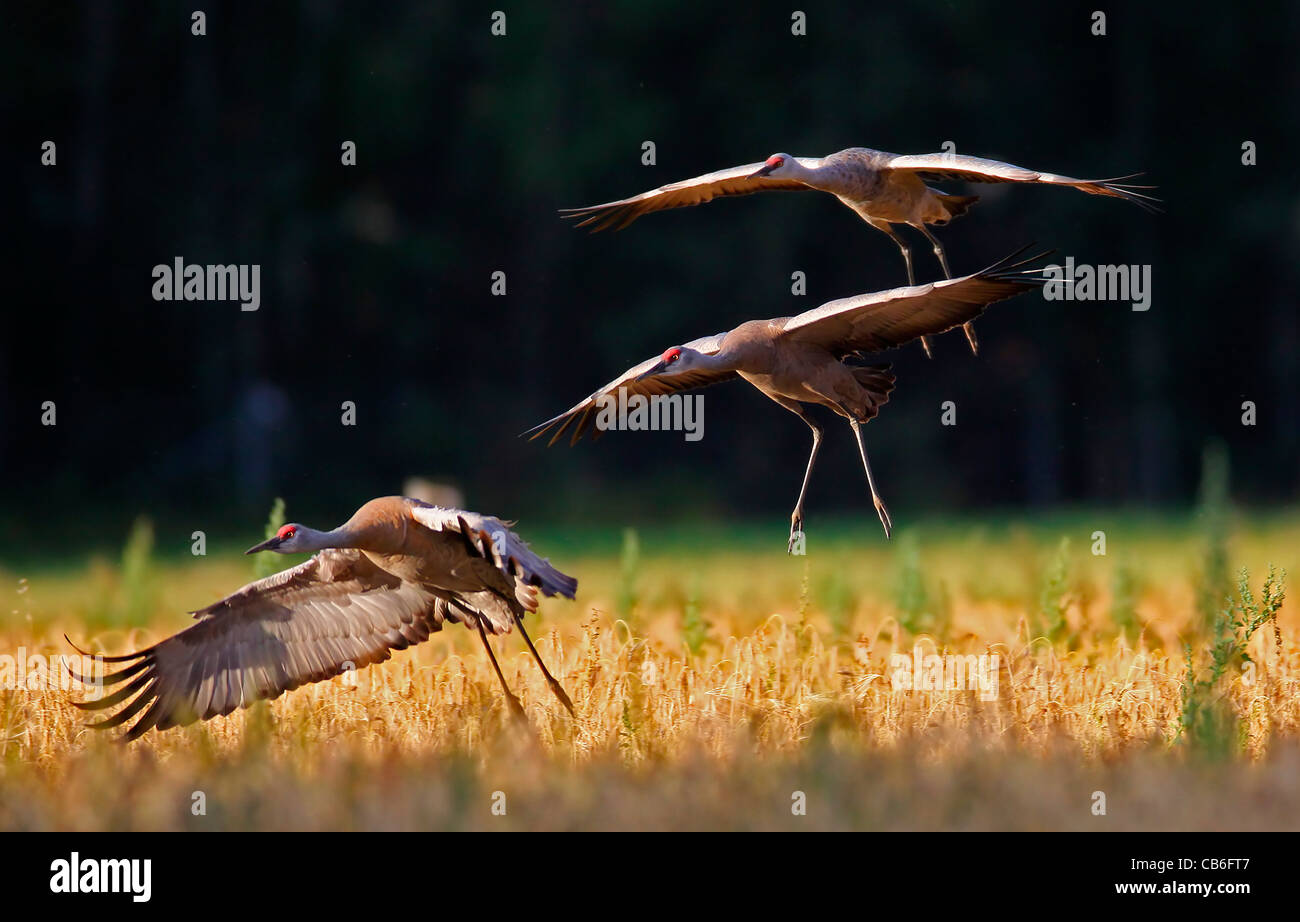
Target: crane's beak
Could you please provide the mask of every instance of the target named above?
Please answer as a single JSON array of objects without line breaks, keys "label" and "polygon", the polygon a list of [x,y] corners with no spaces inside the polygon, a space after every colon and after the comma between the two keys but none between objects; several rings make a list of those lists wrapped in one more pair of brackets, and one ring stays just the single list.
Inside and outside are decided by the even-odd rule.
[{"label": "crane's beak", "polygon": [[766,164],[748,176],[750,179],[755,178],[764,177],[770,174],[775,167],[775,165],[768,165]]},{"label": "crane's beak", "polygon": [[245,555],[249,555],[266,550],[274,550],[282,543],[282,539],[277,536],[273,537],[245,551]]},{"label": "crane's beak", "polygon": [[667,367],[663,361],[661,361],[643,373],[637,376],[633,381],[638,382],[645,379],[662,373]]}]

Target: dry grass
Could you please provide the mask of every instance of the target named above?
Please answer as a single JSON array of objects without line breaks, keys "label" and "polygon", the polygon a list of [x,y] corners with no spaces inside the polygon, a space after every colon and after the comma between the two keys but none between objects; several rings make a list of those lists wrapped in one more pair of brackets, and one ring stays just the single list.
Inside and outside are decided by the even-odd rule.
[{"label": "dry grass", "polygon": [[[1233,668],[1216,690],[1241,722],[1228,754],[1216,762],[1177,742],[1186,667],[1181,643],[1208,646],[1196,610],[1197,540],[1179,532],[1146,536],[1117,555],[1123,536],[1110,534],[1111,557],[1091,557],[1085,534],[1077,539],[1059,590],[1066,621],[1054,640],[1043,636],[1041,611],[1056,540],[972,532],[914,544],[920,566],[908,571],[907,550],[860,538],[799,558],[723,551],[656,556],[649,538],[631,571],[610,558],[559,560],[584,579],[577,604],[548,602],[533,630],[539,649],[576,702],[576,721],[555,702],[517,637],[499,645],[508,679],[525,704],[532,732],[512,722],[476,638],[457,627],[360,675],[298,690],[270,704],[183,730],[151,734],[126,749],[85,730],[67,692],[56,689],[0,691],[0,828],[894,828],[1252,828],[1300,825],[1300,795],[1291,783],[1300,764],[1300,652],[1294,601],[1249,641],[1253,675]],[[102,628],[119,587],[112,567],[95,563],[84,573],[10,578],[12,615],[0,623],[0,653],[64,653],[63,630],[115,653],[183,627],[182,611],[201,605],[246,579],[247,567],[222,559],[153,569],[145,594],[152,614],[145,628]],[[987,700],[970,690],[906,691],[894,683],[889,657],[916,645],[927,652],[999,655],[998,692]],[[1293,521],[1245,533],[1230,546],[1233,564],[1250,566],[1256,588],[1269,562],[1297,571],[1300,528]],[[1140,633],[1126,640],[1113,614],[1116,558],[1141,576],[1134,590]],[[809,794],[808,817],[791,815],[794,790]],[[1107,791],[1108,816],[1093,816],[1091,794]],[[505,792],[506,816],[491,813],[493,791]],[[899,623],[915,624],[918,614],[931,631],[914,636]],[[195,790],[206,797],[206,815],[190,812]]]}]

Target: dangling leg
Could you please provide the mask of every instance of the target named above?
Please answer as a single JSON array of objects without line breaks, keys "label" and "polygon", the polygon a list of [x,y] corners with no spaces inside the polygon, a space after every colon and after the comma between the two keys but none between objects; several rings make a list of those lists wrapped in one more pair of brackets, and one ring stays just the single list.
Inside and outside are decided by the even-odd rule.
[{"label": "dangling leg", "polygon": [[814,419],[805,413],[801,405],[797,401],[764,392],[775,402],[798,417],[812,430],[813,442],[799,496],[791,516],[791,527],[787,553],[795,553],[796,537],[803,532],[803,508],[806,492],[824,433],[823,427]]},{"label": "dangling leg", "polygon": [[572,716],[576,717],[573,705],[569,697],[560,684],[549,672],[525,629],[521,617],[516,612],[514,618],[519,631],[532,655],[543,673],[551,689]]},{"label": "dangling leg", "polygon": [[[946,258],[945,251],[939,241],[923,223],[914,226],[931,242],[935,254],[947,279],[952,277]],[[978,354],[978,341],[974,332],[973,322],[968,322],[963,325],[963,329],[973,354]]]},{"label": "dangling leg", "polygon": [[869,463],[862,432],[862,424],[850,414],[849,421],[857,440],[875,507],[885,532],[886,538],[890,537],[892,530],[892,521],[875,485],[871,468]]},{"label": "dangling leg", "polygon": [[475,623],[485,649],[496,673],[511,709],[515,717],[526,722],[526,718],[521,704],[518,699],[510,690],[508,686],[491,647],[486,633],[483,627],[481,618],[475,616]]},{"label": "dangling leg", "polygon": [[940,242],[929,230],[923,222],[918,224],[912,225],[926,237],[932,245],[935,254],[940,264],[946,278],[953,278],[946,260],[946,255]]},{"label": "dangling leg", "polygon": [[[910,248],[902,237],[894,231],[890,223],[884,221],[868,219],[868,223],[873,227],[889,236],[899,248],[904,258],[909,286],[913,286],[916,284],[914,275],[912,259]],[[921,343],[928,358],[932,358],[932,353],[929,338],[922,336]]]},{"label": "dangling leg", "polygon": [[909,286],[916,284],[914,274],[912,258],[910,248],[902,237],[895,232],[888,222],[879,222],[872,225],[886,234],[894,241],[899,248],[904,258]]},{"label": "dangling leg", "polygon": [[791,517],[791,526],[788,544],[788,553],[794,553],[796,545],[796,539],[803,531],[803,509],[806,493],[822,439],[824,430],[816,421],[806,415],[800,410],[795,410],[796,414],[806,422],[812,431],[813,439],[812,446],[804,477],[796,504]]}]

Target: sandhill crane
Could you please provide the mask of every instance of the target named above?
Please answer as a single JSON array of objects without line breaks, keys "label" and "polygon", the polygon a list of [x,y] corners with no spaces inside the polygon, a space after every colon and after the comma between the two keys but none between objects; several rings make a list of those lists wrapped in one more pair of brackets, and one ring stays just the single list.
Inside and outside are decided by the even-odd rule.
[{"label": "sandhill crane", "polygon": [[[891,226],[904,223],[918,230],[930,243],[946,278],[952,278],[943,247],[926,225],[943,225],[963,214],[978,200],[978,196],[948,195],[926,185],[926,181],[956,180],[981,183],[1036,183],[1072,187],[1090,194],[1121,198],[1154,212],[1158,199],[1136,190],[1154,188],[1119,182],[1140,174],[1100,180],[1084,180],[1031,170],[1003,162],[947,152],[916,155],[901,155],[864,148],[849,148],[822,158],[797,157],[777,152],[763,162],[743,165],[672,183],[632,197],[595,206],[560,210],[565,217],[580,219],[578,226],[591,226],[593,232],[611,228],[622,230],[643,214],[708,202],[717,197],[751,194],[758,191],[813,189],[831,193],[869,224],[891,238],[903,254],[909,285],[915,285],[911,250],[905,241]],[[979,348],[973,328],[968,322],[963,327],[973,353]],[[920,338],[928,356],[932,353],[927,336]]]},{"label": "sandhill crane", "polygon": [[[522,614],[537,611],[537,592],[573,598],[578,583],[539,557],[501,519],[391,495],[366,502],[345,524],[325,533],[294,522],[246,552],[317,553],[302,564],[250,584],[194,614],[200,622],[144,650],[103,660],[131,664],[101,680],[106,687],[132,679],[125,687],[99,699],[75,703],[87,711],[107,708],[137,697],[114,716],[90,726],[103,729],[121,725],[148,707],[123,737],[129,741],[156,727],[160,730],[231,712],[304,685],[387,660],[393,652],[424,641],[446,622],[462,623],[478,633],[514,714],[522,717],[522,707],[508,687],[486,635],[507,633],[516,625],[554,693],[572,715],[574,707],[558,681],[550,674],[523,626]],[[96,680],[76,675],[85,684]]]},{"label": "sandhill crane", "polygon": [[847,360],[901,345],[921,336],[938,334],[977,317],[989,305],[1042,285],[1046,279],[1022,267],[1041,256],[1013,263],[1022,250],[981,272],[955,279],[844,298],[792,317],[748,321],[725,333],[704,337],[676,346],[631,368],[565,412],[522,434],[532,440],[554,430],[548,444],[553,445],[574,422],[571,445],[594,427],[593,440],[601,434],[592,417],[623,389],[628,399],[635,395],[650,398],[694,389],[741,377],[810,427],[814,441],[792,516],[788,550],[794,554],[802,527],[805,495],[825,430],[803,407],[804,403],[820,404],[848,420],[856,438],[873,502],[888,539],[893,523],[876,487],[865,448],[862,427],[886,403],[896,381],[888,366],[849,364]]}]

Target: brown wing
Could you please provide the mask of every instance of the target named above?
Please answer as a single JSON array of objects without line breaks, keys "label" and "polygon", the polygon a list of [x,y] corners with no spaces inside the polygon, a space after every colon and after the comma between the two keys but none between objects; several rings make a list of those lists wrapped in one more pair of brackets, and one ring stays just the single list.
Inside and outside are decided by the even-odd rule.
[{"label": "brown wing", "polygon": [[441,621],[459,619],[436,594],[377,569],[360,551],[327,549],[300,565],[251,584],[195,614],[202,621],[138,653],[104,659],[131,664],[103,679],[105,687],[127,682],[122,689],[98,699],[76,703],[82,709],[97,710],[132,700],[114,716],[91,726],[104,729],[120,725],[144,711],[124,736],[129,741],[156,727],[161,730],[231,712],[261,699],[272,699],[291,689],[389,659],[391,652],[419,643],[441,628]]},{"label": "brown wing", "polygon": [[1003,182],[1048,184],[1072,187],[1090,194],[1121,198],[1132,202],[1149,211],[1159,211],[1156,205],[1160,200],[1137,190],[1155,187],[1119,183],[1120,179],[1133,178],[1128,176],[1101,180],[1085,180],[1032,170],[1003,162],[978,157],[941,153],[896,156],[883,167],[888,170],[913,172],[924,179],[933,181],[950,180],[991,183]]},{"label": "brown wing", "polygon": [[[563,217],[581,219],[577,226],[592,225],[592,233],[613,227],[620,231],[642,215],[653,212],[705,203],[717,197],[744,195],[761,191],[808,189],[807,185],[798,180],[751,176],[764,163],[753,163],[711,173],[668,185],[625,199],[594,206],[559,210]],[[820,158],[796,158],[803,166],[816,167],[820,162]]]},{"label": "brown wing", "polygon": [[[417,500],[410,500],[414,507],[412,513],[419,523],[434,531],[459,533],[465,540],[467,559],[482,558],[503,574],[516,582],[516,592],[523,607],[528,611],[537,611],[536,592],[529,589],[540,589],[545,596],[560,595],[573,600],[577,586],[577,579],[563,573],[551,565],[549,560],[536,554],[518,534],[510,529],[510,524],[496,517],[457,509],[434,506]],[[519,585],[527,588],[520,592]],[[468,594],[466,600],[474,601]]]},{"label": "brown wing", "polygon": [[[591,431],[593,439],[599,438],[601,431],[595,428],[595,417],[602,397],[617,401],[619,389],[624,389],[627,396],[639,395],[650,397],[682,392],[730,380],[736,377],[735,372],[722,372],[700,369],[685,373],[650,377],[637,381],[637,377],[653,368],[661,359],[657,356],[646,360],[631,368],[565,412],[523,433],[531,441],[555,428],[547,445],[553,445],[573,422],[577,422],[571,436],[570,444],[576,444],[586,432]],[[705,354],[716,354],[725,335],[721,333],[694,340],[683,345]]]},{"label": "brown wing", "polygon": [[1047,280],[1022,268],[1029,260],[1013,263],[1014,255],[979,273],[925,285],[905,287],[832,301],[785,321],[782,336],[798,342],[815,343],[842,357],[855,352],[874,352],[901,345],[919,337],[939,334],[978,317],[988,305],[1042,285]]}]

